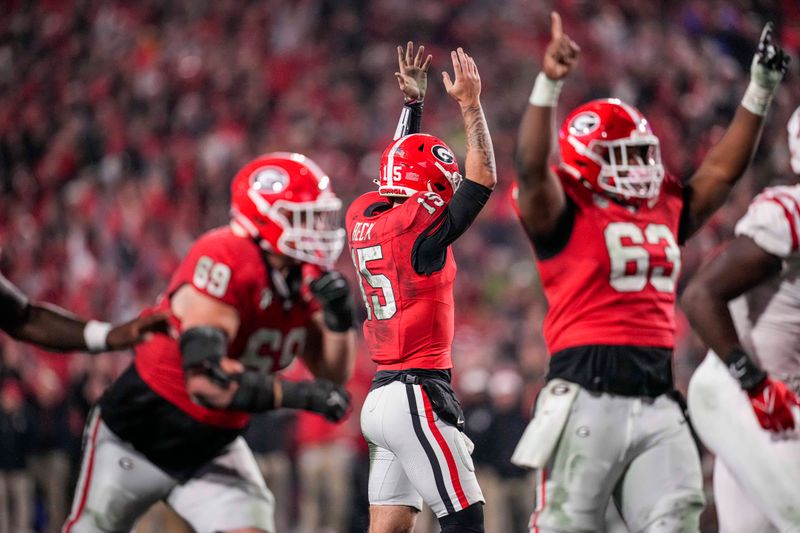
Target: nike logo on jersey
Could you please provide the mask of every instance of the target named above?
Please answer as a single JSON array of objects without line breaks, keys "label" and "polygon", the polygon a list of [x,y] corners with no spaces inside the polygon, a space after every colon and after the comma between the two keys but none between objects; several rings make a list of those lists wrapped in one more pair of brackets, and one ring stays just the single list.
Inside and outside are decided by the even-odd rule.
[{"label": "nike logo on jersey", "polygon": [[374,223],[362,222],[357,222],[352,230],[351,239],[354,242],[367,240],[371,238],[371,232],[374,226]]}]

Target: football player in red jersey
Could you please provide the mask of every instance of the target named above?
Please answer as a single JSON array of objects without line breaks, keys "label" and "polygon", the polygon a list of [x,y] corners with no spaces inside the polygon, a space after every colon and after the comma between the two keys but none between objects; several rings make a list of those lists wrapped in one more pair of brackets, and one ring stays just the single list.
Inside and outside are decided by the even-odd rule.
[{"label": "football player in red jersey", "polygon": [[563,31],[559,15],[552,13],[552,37],[520,127],[517,156],[519,178],[518,207],[522,223],[534,246],[537,266],[549,307],[543,331],[551,357],[547,385],[537,401],[537,413],[515,452],[515,462],[536,468],[538,479],[536,510],[531,518],[532,531],[587,532],[603,531],[605,510],[612,498],[631,532],[697,532],[704,502],[699,457],[681,408],[672,397],[671,355],[674,342],[674,305],[682,242],[696,231],[720,205],[748,165],[757,144],[770,100],[786,69],[786,56],[774,42],[771,24],[764,29],[751,69],[751,82],[729,128],[684,186],[661,165],[658,140],[643,115],[635,108],[617,99],[591,101],[570,112],[559,131],[560,165],[549,167],[555,107],[562,82],[575,66],[580,49]]},{"label": "football player in red jersey", "polygon": [[32,343],[45,349],[57,351],[88,351],[94,353],[127,349],[147,339],[153,333],[169,333],[168,313],[147,314],[117,326],[104,322],[83,319],[48,303],[32,302],[4,276],[0,273],[0,329],[16,340]]},{"label": "football player in red jersey", "polygon": [[[64,533],[129,531],[138,517],[159,500],[165,501],[197,531],[274,533],[273,499],[241,434],[250,414],[283,407],[314,411],[335,422],[344,416],[350,400],[342,384],[350,377],[355,355],[355,335],[348,285],[338,272],[327,269],[341,253],[345,232],[336,222],[341,203],[332,191],[330,179],[313,161],[300,154],[274,153],[255,158],[238,172],[232,183],[232,219],[230,225],[209,231],[194,243],[154,307],[156,311],[172,311],[180,339],[157,336],[137,347],[134,364],[105,392],[88,423],[82,468],[71,515],[63,528]],[[282,381],[274,375],[297,356],[303,359],[317,379],[297,382]]]},{"label": "football player in red jersey", "polygon": [[451,348],[454,326],[453,282],[457,271],[450,245],[464,232],[482,209],[497,181],[492,144],[480,101],[481,82],[475,62],[461,48],[451,53],[455,79],[443,72],[446,91],[458,102],[464,119],[467,139],[466,178],[462,180],[454,154],[443,141],[430,135],[416,133],[420,124],[397,128],[399,133],[412,133],[395,139],[382,154],[378,191],[360,196],[348,209],[346,220],[349,243],[367,313],[364,330],[366,344],[378,370],[361,414],[361,427],[370,447],[370,533],[411,532],[423,501],[437,514],[443,533],[483,532],[483,498],[470,457],[471,444],[463,432],[463,414],[450,386]]}]

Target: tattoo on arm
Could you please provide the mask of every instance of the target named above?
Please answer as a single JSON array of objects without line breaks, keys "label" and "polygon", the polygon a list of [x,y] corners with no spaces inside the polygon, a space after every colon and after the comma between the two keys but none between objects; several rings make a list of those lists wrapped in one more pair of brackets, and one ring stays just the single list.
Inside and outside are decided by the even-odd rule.
[{"label": "tattoo on arm", "polygon": [[[487,186],[494,187],[496,180],[496,165],[492,141],[481,105],[474,105],[464,109],[463,114],[465,123],[467,151],[467,172],[470,179]],[[479,157],[481,169],[470,169],[470,154],[475,153]],[[470,175],[471,170],[476,170],[479,175]]]}]

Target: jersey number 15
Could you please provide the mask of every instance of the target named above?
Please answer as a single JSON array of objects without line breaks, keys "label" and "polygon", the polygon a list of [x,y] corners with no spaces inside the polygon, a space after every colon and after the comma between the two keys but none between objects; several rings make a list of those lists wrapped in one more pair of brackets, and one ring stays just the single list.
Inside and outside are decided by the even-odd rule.
[{"label": "jersey number 15", "polygon": [[[397,313],[397,305],[391,281],[386,275],[371,272],[367,263],[384,258],[381,245],[376,245],[352,250],[352,259],[359,277],[359,286],[367,312],[367,319],[372,320],[373,316],[378,320],[389,320]],[[382,292],[384,303],[382,304],[378,294],[372,294],[368,297],[364,285],[365,281],[373,289]]]}]

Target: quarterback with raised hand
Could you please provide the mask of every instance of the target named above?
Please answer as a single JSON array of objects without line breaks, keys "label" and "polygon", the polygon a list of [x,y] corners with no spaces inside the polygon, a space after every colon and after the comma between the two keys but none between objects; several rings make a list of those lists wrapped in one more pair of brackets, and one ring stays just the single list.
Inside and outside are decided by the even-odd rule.
[{"label": "quarterback with raised hand", "polygon": [[[379,366],[361,414],[361,429],[370,446],[369,500],[370,504],[370,533],[410,533],[424,501],[436,513],[443,533],[483,533],[483,499],[471,459],[471,443],[463,432],[463,413],[450,385],[452,366],[451,349],[454,327],[453,285],[457,269],[450,245],[463,234],[484,206],[497,181],[492,143],[480,101],[481,83],[475,61],[460,48],[451,53],[455,79],[443,72],[444,87],[461,109],[467,137],[466,176],[462,179],[454,153],[441,139],[419,132],[419,113],[415,121],[401,124],[395,139],[382,154],[378,190],[360,196],[348,209],[346,220],[349,243],[367,313],[363,334],[371,357]],[[425,71],[430,60],[418,53],[415,60],[409,48],[405,58],[400,54],[401,72],[412,62]],[[409,100],[408,86],[400,79],[400,87]]]},{"label": "quarterback with raised hand", "polygon": [[767,533],[773,531],[796,531],[800,526],[800,443],[796,419],[800,406],[800,213],[800,113],[799,107],[788,122],[788,138],[793,176],[793,184],[769,187],[753,199],[746,214],[735,226],[736,237],[698,271],[683,293],[682,306],[693,327],[711,350],[692,377],[688,393],[689,411],[697,432],[704,443],[715,455],[714,490],[718,519],[721,533]]},{"label": "quarterback with raised hand", "polygon": [[663,168],[659,140],[641,111],[616,98],[590,101],[569,112],[558,132],[559,164],[550,166],[555,111],[561,86],[575,66],[581,49],[564,33],[558,13],[551,14],[551,38],[519,130],[517,154],[519,215],[535,251],[537,266],[549,307],[544,324],[544,336],[551,357],[546,386],[537,401],[536,414],[515,452],[514,461],[537,470],[536,507],[531,523],[533,532],[603,532],[605,511],[612,499],[631,532],[696,532],[704,503],[699,456],[681,407],[675,399],[671,360],[675,337],[674,306],[681,259],[679,246],[719,208],[748,165],[757,144],[773,92],[785,73],[787,57],[774,42],[771,24],[764,29],[751,69],[751,81],[728,129],[685,184]]}]

